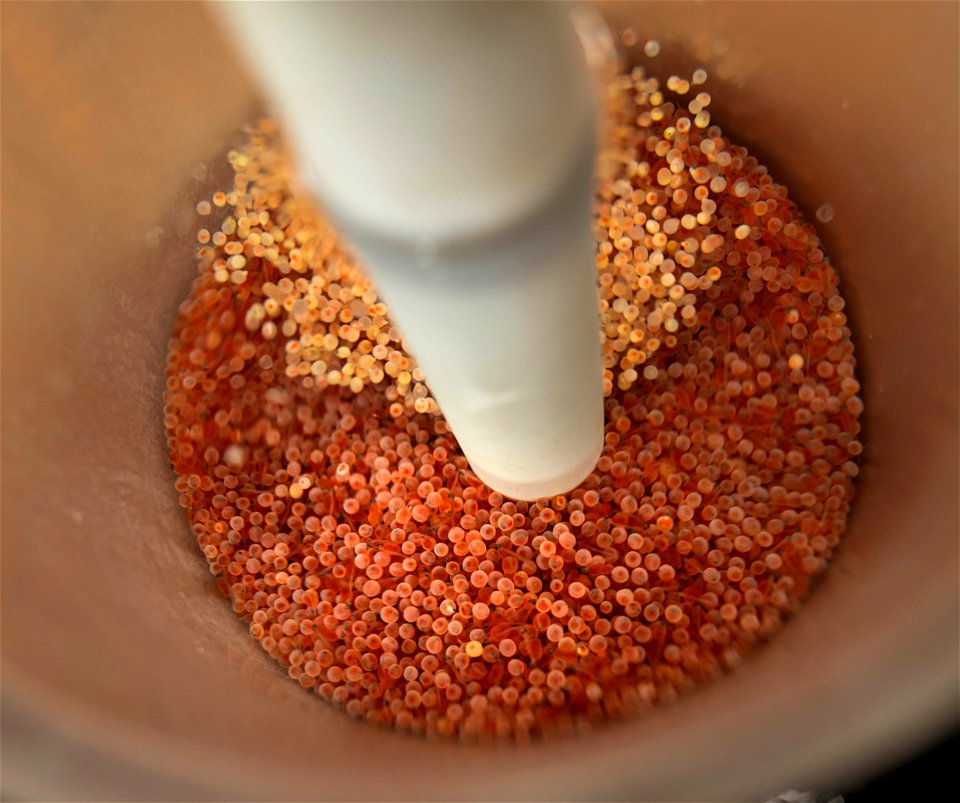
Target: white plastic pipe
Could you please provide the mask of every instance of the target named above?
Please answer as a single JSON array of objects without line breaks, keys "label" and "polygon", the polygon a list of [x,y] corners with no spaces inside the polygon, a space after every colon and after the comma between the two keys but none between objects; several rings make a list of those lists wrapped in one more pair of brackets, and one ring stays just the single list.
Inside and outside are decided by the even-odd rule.
[{"label": "white plastic pipe", "polygon": [[595,116],[585,62],[564,3],[266,3],[218,4],[268,91],[296,147],[305,181],[337,222],[370,271],[475,473],[491,487],[513,498],[532,499],[568,491],[593,470],[602,446],[603,413],[597,296],[590,218]]}]

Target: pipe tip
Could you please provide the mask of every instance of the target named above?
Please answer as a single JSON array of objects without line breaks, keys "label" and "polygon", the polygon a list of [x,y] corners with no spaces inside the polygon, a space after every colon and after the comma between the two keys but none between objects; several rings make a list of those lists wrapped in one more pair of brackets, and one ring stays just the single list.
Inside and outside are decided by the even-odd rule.
[{"label": "pipe tip", "polygon": [[531,461],[522,466],[501,462],[496,462],[470,454],[468,450],[463,449],[471,467],[481,481],[494,490],[510,498],[522,501],[533,501],[566,493],[581,483],[596,466],[602,451],[602,420],[600,427],[591,427],[577,436],[577,443],[560,454],[553,452],[549,455],[544,455],[539,464]]}]

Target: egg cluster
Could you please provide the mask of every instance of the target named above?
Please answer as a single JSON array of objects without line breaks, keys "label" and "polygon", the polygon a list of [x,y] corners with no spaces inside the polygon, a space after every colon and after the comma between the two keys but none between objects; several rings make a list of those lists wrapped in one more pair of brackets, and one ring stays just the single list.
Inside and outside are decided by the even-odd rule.
[{"label": "egg cluster", "polygon": [[665,702],[741,662],[742,656],[777,632],[827,565],[844,530],[858,468],[860,400],[852,341],[836,276],[813,229],[762,165],[710,123],[706,93],[682,103],[704,74],[659,84],[638,70],[614,80],[609,92],[609,143],[600,162],[595,221],[606,395],[604,449],[595,470],[569,494],[524,503],[505,499],[474,476],[369,280],[313,206],[293,192],[269,123],[254,129],[247,147],[230,155],[235,186],[199,205],[202,216],[223,208],[218,231],[200,231],[199,274],[169,343],[165,419],[177,490],[209,568],[254,639],[298,683],[366,721],[433,736],[525,738],[563,732]]},{"label": "egg cluster", "polygon": [[201,216],[211,215],[215,208],[229,208],[229,213],[221,216],[218,230],[200,229],[199,265],[219,284],[256,288],[243,314],[244,327],[269,341],[280,338],[285,349],[285,377],[301,380],[306,387],[345,387],[358,394],[367,384],[388,384],[394,417],[405,411],[438,413],[437,404],[429,397],[422,373],[411,356],[403,350],[398,330],[389,321],[386,310],[370,280],[307,196],[291,191],[289,162],[280,148],[274,146],[276,131],[274,122],[266,119],[250,132],[244,148],[227,154],[235,175],[231,192],[216,192],[211,200],[197,204]]},{"label": "egg cluster", "polygon": [[[663,345],[674,348],[680,327],[697,327],[697,296],[710,289],[723,273],[724,243],[729,221],[718,208],[727,187],[727,171],[737,153],[715,127],[708,131],[710,95],[701,92],[683,108],[659,90],[657,81],[637,70],[630,76],[617,76],[610,85],[607,99],[606,142],[599,161],[600,182],[594,227],[596,237],[604,352],[604,394],[628,390],[642,376],[654,379],[659,369],[647,360]],[[689,92],[690,82],[671,77],[667,85],[677,97]],[[699,70],[693,81],[701,83],[705,78]],[[738,235],[748,236],[749,226]]]}]

